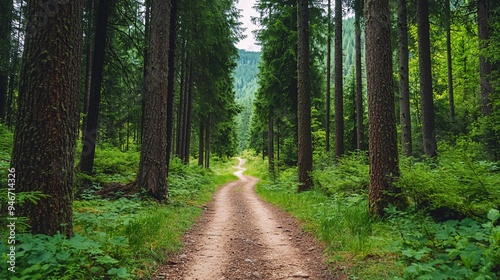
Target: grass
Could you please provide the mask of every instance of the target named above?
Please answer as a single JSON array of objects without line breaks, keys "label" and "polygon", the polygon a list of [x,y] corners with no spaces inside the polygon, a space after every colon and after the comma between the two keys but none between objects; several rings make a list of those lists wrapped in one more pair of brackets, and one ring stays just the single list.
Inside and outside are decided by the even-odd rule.
[{"label": "grass", "polygon": [[[135,178],[138,167],[139,152],[133,148],[126,152],[104,145],[98,148],[95,164],[97,176],[89,177],[78,174],[76,183],[90,182],[90,190],[84,192],[73,204],[73,221],[75,236],[68,240],[61,235],[50,236],[29,234],[21,223],[26,220],[19,217],[16,229],[16,240],[21,245],[17,245],[16,274],[7,274],[6,269],[0,269],[0,279],[99,279],[149,279],[152,272],[166,261],[169,255],[179,250],[182,246],[181,238],[202,213],[203,205],[209,201],[216,190],[227,181],[238,179],[232,173],[237,160],[212,160],[211,170],[202,169],[195,164],[184,165],[177,159],[172,160],[169,176],[169,203],[160,205],[155,201],[143,198],[139,195],[116,196],[120,199],[103,199],[94,192],[111,183],[127,183]],[[12,146],[12,133],[0,125],[0,183],[6,179],[5,173],[10,161],[10,150]],[[6,264],[8,250],[5,243],[0,242],[0,261]],[[41,195],[34,193],[18,194],[18,206],[21,200],[36,199]],[[6,227],[1,227],[0,236],[7,236]]]},{"label": "grass", "polygon": [[256,188],[257,192],[261,197],[297,218],[302,222],[304,230],[310,232],[327,245],[325,253],[327,261],[332,269],[352,279],[388,279],[402,275],[402,268],[397,262],[391,246],[397,237],[392,234],[390,227],[379,221],[374,220],[369,216],[366,195],[349,191],[335,192],[319,188],[297,194],[297,175],[296,168],[292,168],[281,171],[279,177],[275,182],[271,182],[267,173],[266,163],[259,158],[247,154],[246,173],[264,179],[259,182]]}]

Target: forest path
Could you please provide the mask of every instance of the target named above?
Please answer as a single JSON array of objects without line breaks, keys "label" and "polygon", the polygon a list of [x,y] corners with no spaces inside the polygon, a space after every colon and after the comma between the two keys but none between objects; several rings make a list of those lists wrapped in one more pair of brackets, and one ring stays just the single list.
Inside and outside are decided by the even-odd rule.
[{"label": "forest path", "polygon": [[229,183],[220,188],[206,208],[202,216],[195,226],[184,237],[184,246],[182,251],[173,257],[155,273],[154,279],[189,279],[193,280],[246,279],[336,279],[328,273],[321,256],[322,249],[316,243],[312,237],[302,231],[296,220],[260,199],[253,189],[259,179],[243,175],[245,159],[239,158],[238,170],[234,173],[240,179]]}]

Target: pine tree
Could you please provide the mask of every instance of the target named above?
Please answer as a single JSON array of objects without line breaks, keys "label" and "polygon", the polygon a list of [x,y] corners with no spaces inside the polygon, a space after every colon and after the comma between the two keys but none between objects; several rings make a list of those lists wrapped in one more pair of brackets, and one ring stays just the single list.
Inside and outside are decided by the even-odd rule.
[{"label": "pine tree", "polygon": [[167,179],[167,115],[168,81],[169,30],[170,18],[170,9],[171,5],[170,1],[160,0],[151,0],[151,9],[150,28],[147,39],[148,45],[145,84],[143,127],[141,154],[138,176],[138,184],[139,188],[146,190],[152,197],[159,201],[163,201],[168,198]]},{"label": "pine tree", "polygon": [[32,233],[53,235],[59,232],[69,237],[73,234],[72,214],[74,167],[74,160],[78,126],[78,100],[80,69],[81,65],[83,0],[63,1],[57,3],[57,14],[40,8],[45,6],[41,0],[31,0],[27,12],[28,24],[26,34],[18,102],[19,108],[15,132],[12,159],[12,166],[16,172],[16,191],[23,192],[39,191],[48,196],[35,203],[28,201],[19,209],[19,215],[28,217]]},{"label": "pine tree", "polygon": [[430,40],[429,7],[428,0],[418,0],[417,7],[418,33],[419,66],[420,74],[420,92],[422,115],[423,148],[426,155],[430,157],[434,157],[437,156],[437,147],[435,121],[435,116],[433,96],[432,76],[431,65]]},{"label": "pine tree", "polygon": [[297,115],[298,129],[298,165],[299,191],[304,191],[312,188],[312,178],[310,173],[312,172],[312,151],[311,128],[311,99],[309,53],[309,9],[308,0],[298,0],[298,23],[297,27],[298,33],[297,71],[298,75],[298,111]]},{"label": "pine tree", "polygon": [[409,61],[408,38],[407,6],[407,0],[398,0],[398,50],[399,96],[400,115],[401,135],[401,140],[402,154],[406,156],[411,156],[413,152],[412,149],[412,133],[411,126],[410,103],[409,71]]},{"label": "pine tree", "polygon": [[389,5],[389,0],[365,0],[366,59],[369,114],[369,143],[370,167],[369,210],[373,216],[383,216],[385,208],[391,203],[395,203],[398,198],[393,196],[396,191],[393,183],[399,175],[398,157],[396,127],[394,104],[392,64],[391,33]]}]

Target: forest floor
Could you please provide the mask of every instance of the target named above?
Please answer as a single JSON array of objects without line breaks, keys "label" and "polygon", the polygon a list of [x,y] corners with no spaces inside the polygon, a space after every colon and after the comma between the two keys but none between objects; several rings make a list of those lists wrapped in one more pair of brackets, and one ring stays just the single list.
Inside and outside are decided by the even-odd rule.
[{"label": "forest floor", "polygon": [[295,219],[259,198],[254,189],[258,179],[253,177],[242,175],[245,170],[242,166],[246,160],[239,158],[238,171],[234,173],[240,178],[223,186],[214,196],[212,202],[206,205],[201,218],[196,224],[184,237],[184,246],[181,252],[171,257],[166,264],[155,273],[154,279],[197,279],[201,280],[238,279],[335,279],[340,278],[330,274],[322,257],[323,248],[308,234],[302,231],[299,224]]}]

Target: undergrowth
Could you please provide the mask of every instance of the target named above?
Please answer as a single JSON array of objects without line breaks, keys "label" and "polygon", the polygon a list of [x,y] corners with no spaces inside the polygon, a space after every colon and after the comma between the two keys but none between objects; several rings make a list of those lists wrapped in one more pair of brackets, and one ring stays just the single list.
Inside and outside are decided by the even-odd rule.
[{"label": "undergrowth", "polygon": [[368,157],[363,153],[356,153],[343,157],[336,165],[330,158],[322,158],[315,162],[315,168],[312,174],[315,186],[311,191],[297,193],[297,171],[295,167],[280,171],[280,176],[273,182],[268,178],[266,162],[254,155],[247,166],[250,172],[264,179],[257,186],[258,193],[266,200],[278,206],[303,221],[304,228],[311,232],[326,244],[326,251],[332,269],[354,279],[500,279],[500,228],[498,224],[498,210],[500,203],[500,170],[497,163],[484,161],[476,143],[458,140],[453,147],[444,143],[440,144],[439,158],[434,160],[409,158],[401,158],[401,176],[397,186],[402,189],[411,206],[405,212],[399,212],[392,208],[388,209],[388,219],[376,220],[369,216],[367,203],[369,180]]},{"label": "undergrowth", "polygon": [[[95,163],[96,177],[86,177],[78,173],[78,183],[85,179],[91,184],[73,204],[74,213],[73,220],[75,235],[68,240],[62,235],[48,236],[39,234],[35,235],[28,233],[26,219],[19,217],[16,229],[16,273],[7,272],[8,247],[6,243],[8,232],[2,226],[0,248],[1,256],[0,279],[58,279],[149,279],[152,272],[167,259],[169,255],[182,247],[181,237],[201,213],[204,205],[219,186],[237,178],[229,172],[237,161],[213,160],[211,170],[206,170],[194,165],[184,165],[177,159],[172,160],[168,181],[169,185],[169,203],[159,204],[151,200],[142,198],[139,194],[112,200],[102,198],[96,193],[109,183],[128,183],[135,178],[138,167],[139,152],[133,148],[126,152],[110,147],[98,148]],[[0,173],[6,170],[10,160],[10,152],[7,145],[0,148]],[[17,207],[22,207],[22,202],[26,200],[36,201],[43,194],[37,193],[17,193]],[[0,143],[7,142],[10,146],[12,139],[3,139],[4,134],[0,132]]]}]

